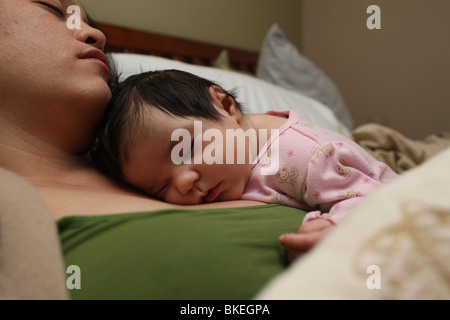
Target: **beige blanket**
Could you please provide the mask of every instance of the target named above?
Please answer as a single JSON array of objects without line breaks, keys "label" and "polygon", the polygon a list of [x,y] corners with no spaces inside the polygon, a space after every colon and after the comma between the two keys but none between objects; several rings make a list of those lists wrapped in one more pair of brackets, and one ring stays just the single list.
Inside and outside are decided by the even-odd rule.
[{"label": "beige blanket", "polygon": [[430,135],[420,140],[415,140],[408,138],[394,129],[380,125],[371,123],[359,127],[353,130],[350,137],[377,159],[386,163],[396,172],[400,174],[421,164],[426,160],[432,157],[446,148],[450,147],[450,132],[444,132]]},{"label": "beige blanket", "polygon": [[450,147],[423,164],[403,174],[395,181],[378,189],[366,197],[350,214],[346,219],[310,252],[291,265],[288,270],[272,281],[256,298],[261,299],[450,299]]},{"label": "beige blanket", "polygon": [[66,276],[56,227],[53,219],[41,198],[33,187],[21,177],[0,168],[0,300],[59,299],[68,299],[69,297],[66,285]]}]

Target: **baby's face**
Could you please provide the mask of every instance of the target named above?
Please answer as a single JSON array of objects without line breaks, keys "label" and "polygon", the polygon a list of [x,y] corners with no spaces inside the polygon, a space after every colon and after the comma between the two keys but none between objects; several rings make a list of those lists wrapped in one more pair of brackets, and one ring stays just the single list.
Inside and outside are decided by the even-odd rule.
[{"label": "baby's face", "polygon": [[[126,181],[148,194],[170,203],[181,204],[196,204],[239,199],[243,192],[249,177],[252,166],[252,156],[247,142],[244,147],[236,143],[235,139],[231,139],[233,133],[237,133],[240,128],[239,124],[230,117],[225,116],[221,122],[202,118],[181,118],[168,115],[154,108],[150,114],[146,114],[143,118],[150,117],[151,122],[144,119],[143,123],[151,123],[147,128],[138,132],[129,150],[127,163],[123,166],[123,173]],[[238,164],[238,156],[244,156],[243,164]]]}]

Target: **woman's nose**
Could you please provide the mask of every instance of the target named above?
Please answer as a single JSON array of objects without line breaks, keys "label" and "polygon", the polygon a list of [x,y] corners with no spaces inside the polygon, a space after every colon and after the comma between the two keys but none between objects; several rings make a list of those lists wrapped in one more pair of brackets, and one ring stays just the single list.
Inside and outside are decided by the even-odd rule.
[{"label": "woman's nose", "polygon": [[173,179],[173,183],[174,185],[181,194],[186,194],[190,192],[194,187],[195,183],[200,177],[200,175],[195,171],[188,169],[187,169],[176,173],[175,177]]},{"label": "woman's nose", "polygon": [[80,41],[91,45],[98,49],[104,51],[106,43],[106,37],[103,32],[98,29],[95,28],[84,22],[83,21],[81,28],[75,31],[75,35],[76,39]]}]

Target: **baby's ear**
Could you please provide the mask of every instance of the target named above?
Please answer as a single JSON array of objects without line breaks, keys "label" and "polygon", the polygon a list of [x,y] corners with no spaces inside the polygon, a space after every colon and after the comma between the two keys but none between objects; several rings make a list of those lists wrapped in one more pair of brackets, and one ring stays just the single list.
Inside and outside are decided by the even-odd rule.
[{"label": "baby's ear", "polygon": [[219,112],[225,112],[229,116],[234,117],[237,122],[240,122],[242,116],[241,112],[237,106],[236,102],[233,97],[226,94],[219,86],[214,85],[209,87],[210,97],[215,107],[219,109]]}]

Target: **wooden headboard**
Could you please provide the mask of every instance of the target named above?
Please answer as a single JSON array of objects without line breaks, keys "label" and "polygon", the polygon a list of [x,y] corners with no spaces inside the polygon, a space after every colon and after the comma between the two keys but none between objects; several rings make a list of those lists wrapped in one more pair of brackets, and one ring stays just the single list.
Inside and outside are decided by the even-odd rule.
[{"label": "wooden headboard", "polygon": [[105,34],[107,39],[107,51],[112,52],[139,53],[153,55],[181,61],[198,65],[212,66],[222,51],[227,50],[231,68],[252,73],[256,73],[256,66],[258,58],[258,52],[254,51],[245,50],[198,41],[181,38],[162,34],[122,27],[96,21],[94,25]]}]

